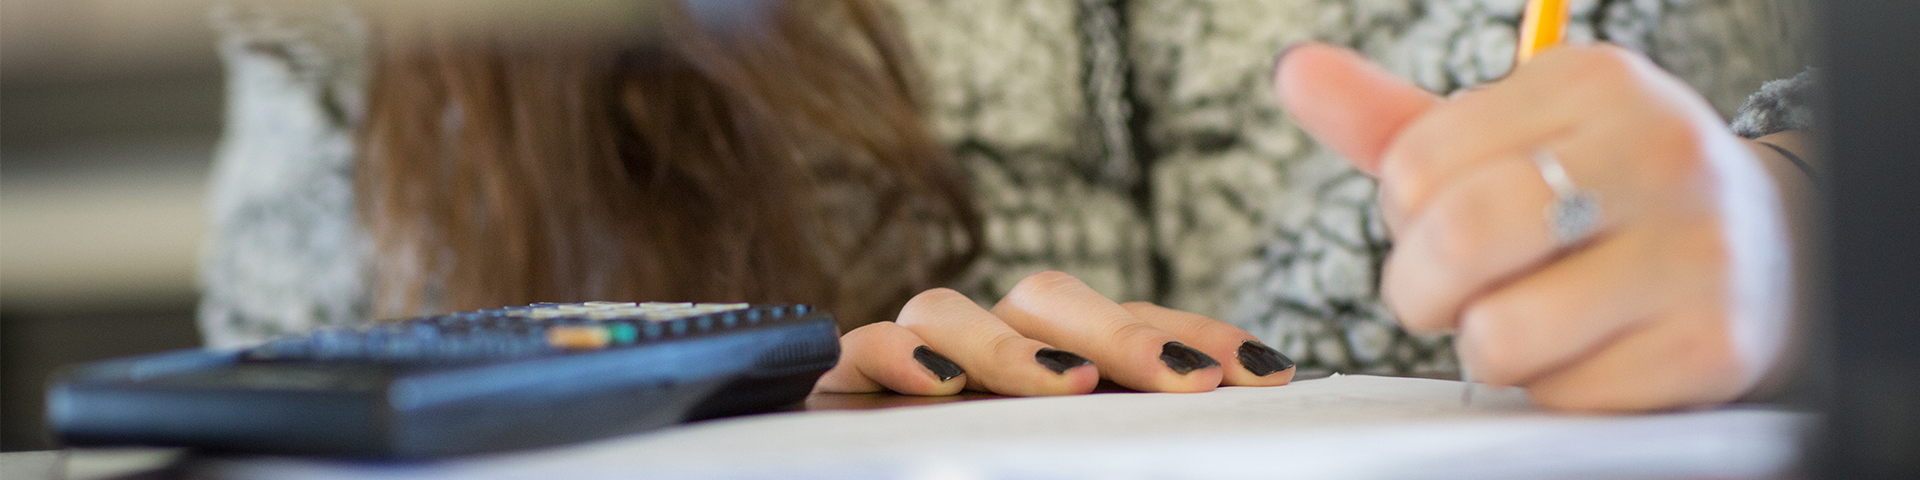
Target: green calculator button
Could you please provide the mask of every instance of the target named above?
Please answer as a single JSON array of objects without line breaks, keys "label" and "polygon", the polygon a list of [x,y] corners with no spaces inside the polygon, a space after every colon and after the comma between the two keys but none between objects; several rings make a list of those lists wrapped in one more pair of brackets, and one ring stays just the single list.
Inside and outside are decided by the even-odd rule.
[{"label": "green calculator button", "polygon": [[632,324],[617,323],[610,326],[610,334],[614,343],[623,344],[633,343],[637,339],[638,333],[636,328]]}]

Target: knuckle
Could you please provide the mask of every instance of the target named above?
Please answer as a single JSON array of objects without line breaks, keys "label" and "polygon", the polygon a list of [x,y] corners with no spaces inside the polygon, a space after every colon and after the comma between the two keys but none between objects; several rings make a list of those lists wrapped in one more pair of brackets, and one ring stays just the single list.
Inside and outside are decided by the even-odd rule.
[{"label": "knuckle", "polygon": [[1430,179],[1436,174],[1432,166],[1435,162],[1429,152],[1433,149],[1417,148],[1402,151],[1396,143],[1396,148],[1383,157],[1380,169],[1379,191],[1383,205],[1403,215],[1412,215],[1417,214],[1434,188]]},{"label": "knuckle", "polygon": [[902,329],[900,325],[890,322],[878,322],[853,329],[842,336],[842,341],[851,344],[864,344],[892,333],[889,329]]},{"label": "knuckle", "polygon": [[1007,299],[1021,299],[1031,297],[1039,297],[1053,294],[1059,290],[1081,284],[1079,279],[1060,271],[1049,270],[1030,275],[1015,284],[1008,292]]},{"label": "knuckle", "polygon": [[935,288],[923,292],[910,299],[902,309],[896,321],[902,325],[910,325],[933,321],[943,317],[941,313],[950,311],[956,307],[963,307],[960,302],[978,308],[971,299],[956,291],[946,288]]},{"label": "knuckle", "polygon": [[1471,212],[1469,208],[1457,208],[1453,205],[1446,205],[1428,212],[1424,221],[1424,240],[1428,243],[1427,248],[1443,272],[1462,272],[1479,265],[1491,240],[1487,229],[1479,221],[1482,217]]},{"label": "knuckle", "polygon": [[1001,359],[1011,359],[1025,357],[1030,357],[1035,349],[1029,342],[1037,342],[1010,332],[1003,332],[988,337],[983,346],[992,358]]},{"label": "knuckle", "polygon": [[1588,61],[1597,64],[1597,67],[1622,72],[1629,72],[1639,70],[1647,61],[1646,57],[1638,52],[1612,43],[1599,43],[1584,46],[1579,51],[1588,57]]},{"label": "knuckle", "polygon": [[1444,330],[1447,326],[1444,318],[1429,314],[1414,301],[1411,293],[1420,288],[1408,275],[1404,274],[1399,266],[1402,258],[1395,253],[1395,257],[1389,259],[1382,277],[1382,298],[1404,328],[1412,333],[1432,333]]},{"label": "knuckle", "polygon": [[1626,81],[1643,74],[1649,61],[1642,54],[1626,48],[1611,44],[1590,45],[1565,47],[1565,55],[1570,57],[1572,69],[1566,72],[1585,87],[1608,87],[1629,84]]},{"label": "knuckle", "polygon": [[1461,350],[1462,360],[1473,367],[1476,374],[1486,381],[1498,383],[1510,383],[1516,380],[1523,367],[1519,345],[1523,345],[1522,332],[1517,332],[1514,326],[1523,322],[1516,322],[1512,308],[1496,301],[1481,301],[1469,306],[1463,315],[1463,335],[1467,337],[1466,348]]},{"label": "knuckle", "polygon": [[1604,107],[1598,102],[1617,105],[1618,99],[1640,97],[1650,94],[1647,90],[1652,72],[1659,71],[1640,54],[1617,46],[1605,45],[1601,46],[1580,47],[1568,53],[1571,59],[1558,69],[1553,82],[1564,86],[1564,91],[1573,92],[1578,104],[1591,108]]},{"label": "knuckle", "polygon": [[1442,332],[1447,328],[1439,318],[1432,316],[1417,316],[1400,313],[1404,309],[1391,304],[1395,302],[1389,301],[1389,307],[1394,309],[1401,325],[1407,332],[1415,334],[1432,334]]},{"label": "knuckle", "polygon": [[1252,335],[1237,327],[1222,321],[1199,315],[1195,315],[1192,322],[1162,327],[1156,327],[1186,342],[1198,345],[1208,345],[1227,342],[1239,339],[1253,339]]},{"label": "knuckle", "polygon": [[922,306],[933,305],[958,299],[964,299],[965,296],[954,290],[947,288],[933,288],[915,295],[908,303],[909,306]]},{"label": "knuckle", "polygon": [[1143,322],[1122,322],[1116,321],[1107,329],[1106,338],[1112,340],[1110,344],[1123,345],[1144,339],[1151,340],[1166,336],[1166,332],[1153,327]]},{"label": "knuckle", "polygon": [[1244,329],[1230,323],[1209,317],[1196,315],[1201,320],[1196,323],[1197,336],[1210,337],[1253,338],[1251,334]]},{"label": "knuckle", "polygon": [[1386,304],[1404,330],[1410,333],[1421,334],[1439,333],[1446,328],[1439,319],[1429,316],[1412,314],[1400,295],[1383,295]]},{"label": "knuckle", "polygon": [[1139,301],[1120,304],[1124,309],[1131,313],[1140,321],[1152,327],[1182,338],[1211,339],[1245,333],[1244,331],[1226,322],[1201,314],[1162,307],[1150,302]]}]

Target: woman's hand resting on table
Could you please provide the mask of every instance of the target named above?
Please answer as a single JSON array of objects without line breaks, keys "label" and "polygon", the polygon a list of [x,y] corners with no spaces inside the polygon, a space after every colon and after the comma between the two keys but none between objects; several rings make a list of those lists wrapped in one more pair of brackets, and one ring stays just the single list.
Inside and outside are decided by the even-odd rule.
[{"label": "woman's hand resting on table", "polygon": [[1055,395],[1089,393],[1102,377],[1138,391],[1203,392],[1221,385],[1281,385],[1293,378],[1293,362],[1244,331],[1220,321],[1143,302],[1116,304],[1075,278],[1060,272],[1042,272],[1023,279],[991,310],[983,309],[965,296],[944,288],[921,293],[907,303],[896,322],[878,322],[843,334],[841,362],[818,381],[817,392],[872,392],[886,390],[915,395],[949,395],[967,389],[1009,395]]},{"label": "woman's hand resting on table", "polygon": [[[1806,189],[1805,175],[1786,167],[1777,186],[1766,162],[1785,162],[1775,152],[1734,136],[1710,106],[1686,85],[1637,54],[1614,46],[1568,46],[1549,50],[1496,83],[1441,100],[1345,50],[1320,43],[1291,48],[1276,67],[1275,86],[1283,103],[1306,131],[1380,181],[1380,205],[1395,243],[1382,275],[1382,294],[1407,331],[1455,331],[1455,347],[1464,366],[1481,382],[1525,387],[1532,400],[1548,407],[1583,410],[1644,410],[1727,402],[1752,390],[1778,359],[1789,330],[1792,290],[1787,212],[1779,192]],[[1555,239],[1546,212],[1557,197],[1532,159],[1541,148],[1558,158],[1572,184],[1598,195],[1600,216],[1590,237],[1564,245]]]}]

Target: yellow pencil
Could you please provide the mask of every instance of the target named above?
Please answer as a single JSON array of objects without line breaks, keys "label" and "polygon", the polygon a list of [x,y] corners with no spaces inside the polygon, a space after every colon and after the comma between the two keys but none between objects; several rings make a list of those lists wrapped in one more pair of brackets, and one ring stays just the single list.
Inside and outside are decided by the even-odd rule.
[{"label": "yellow pencil", "polygon": [[1537,54],[1560,43],[1564,37],[1569,15],[1566,0],[1529,0],[1520,28],[1520,33],[1515,62],[1516,66],[1528,61]]}]

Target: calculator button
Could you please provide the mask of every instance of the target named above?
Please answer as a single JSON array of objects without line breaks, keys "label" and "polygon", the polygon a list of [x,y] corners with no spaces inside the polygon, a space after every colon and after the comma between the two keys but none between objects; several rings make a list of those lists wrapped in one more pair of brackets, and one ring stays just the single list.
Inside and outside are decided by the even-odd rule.
[{"label": "calculator button", "polygon": [[246,351],[244,359],[262,361],[367,361],[385,363],[492,361],[568,352],[632,346],[646,342],[733,329],[813,313],[815,309],[805,305],[751,305],[743,303],[629,302],[585,302],[581,303],[544,303],[365,323],[352,327],[328,327],[302,335],[275,339]]},{"label": "calculator button", "polygon": [[625,345],[633,343],[637,340],[638,332],[635,326],[629,323],[610,323],[607,329],[612,343]]},{"label": "calculator button", "polygon": [[596,326],[565,326],[548,329],[546,335],[548,345],[565,350],[588,350],[604,348],[610,343],[611,336],[607,328]]}]

